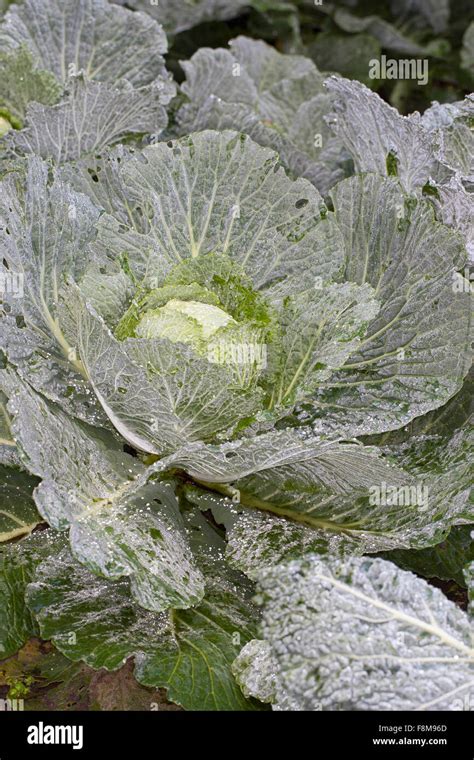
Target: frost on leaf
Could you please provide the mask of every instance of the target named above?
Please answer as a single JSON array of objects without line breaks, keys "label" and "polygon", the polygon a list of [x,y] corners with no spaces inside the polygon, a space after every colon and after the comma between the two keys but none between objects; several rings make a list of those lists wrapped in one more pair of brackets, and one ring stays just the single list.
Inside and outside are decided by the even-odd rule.
[{"label": "frost on leaf", "polygon": [[42,517],[54,528],[69,531],[72,549],[77,559],[95,572],[109,578],[130,577],[132,591],[140,604],[149,609],[161,611],[171,606],[187,607],[200,600],[203,593],[202,575],[193,562],[172,486],[168,483],[147,484],[144,465],[123,451],[123,446],[110,433],[93,428],[66,415],[62,410],[11,377],[9,412],[12,418],[12,429],[31,472],[43,479],[35,491],[35,502]]},{"label": "frost on leaf", "polygon": [[263,608],[262,638],[269,642],[276,665],[277,697],[290,702],[290,709],[307,710],[462,710],[474,697],[474,651],[472,647],[472,628],[467,615],[437,589],[412,575],[381,559],[321,559],[310,557],[277,567],[263,574],[260,585]]},{"label": "frost on leaf", "polygon": [[116,670],[130,657],[135,657],[135,677],[144,685],[167,689],[169,699],[191,710],[258,710],[258,704],[247,701],[233,678],[230,668],[239,651],[256,633],[257,611],[250,600],[252,588],[242,576],[225,567],[221,559],[222,541],[203,519],[188,514],[187,522],[192,532],[193,546],[206,579],[206,594],[202,602],[194,608],[157,614],[138,607],[130,594],[129,583],[125,579],[114,582],[98,578],[75,562],[67,546],[41,565],[28,589],[28,603],[38,619],[42,637],[53,641],[56,647],[72,660],[82,660],[92,667]]},{"label": "frost on leaf", "polygon": [[21,45],[27,46],[43,70],[52,72],[60,82],[66,82],[69,77],[83,72],[86,78],[115,84],[124,79],[136,87],[147,85],[159,78],[166,82],[168,77],[162,56],[167,52],[166,36],[160,26],[145,14],[136,14],[102,0],[26,0],[20,4],[15,5],[7,12],[0,27],[0,42],[6,49],[14,49]]},{"label": "frost on leaf", "polygon": [[182,64],[187,76],[181,91],[188,97],[176,116],[181,134],[204,129],[240,129],[262,146],[274,148],[293,175],[306,177],[324,194],[339,180],[347,174],[347,155],[342,149],[341,141],[333,136],[325,118],[331,111],[331,98],[323,87],[323,77],[311,60],[300,56],[282,55],[264,42],[239,37],[229,43],[230,50],[202,48],[188,61]]}]

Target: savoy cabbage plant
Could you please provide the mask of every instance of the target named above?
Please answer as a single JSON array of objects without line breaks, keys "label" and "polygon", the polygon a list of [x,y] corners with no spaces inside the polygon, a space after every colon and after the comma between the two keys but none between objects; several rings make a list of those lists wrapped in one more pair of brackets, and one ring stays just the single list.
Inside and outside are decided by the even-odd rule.
[{"label": "savoy cabbage plant", "polygon": [[[103,0],[27,0],[10,6],[0,24],[0,174],[1,313],[0,326],[0,656],[7,662],[34,636],[50,642],[69,661],[114,672],[133,662],[135,680],[143,687],[166,690],[166,699],[189,710],[462,710],[474,703],[472,612],[454,603],[448,588],[468,589],[472,608],[474,504],[472,497],[472,290],[469,267],[474,255],[474,95],[404,116],[365,83],[318,67],[306,47],[295,48],[295,10],[281,3],[176,2],[111,4]],[[202,23],[222,24],[250,8],[293,34],[279,47],[246,35],[199,49],[182,63],[179,83],[166,68],[167,41]],[[356,3],[323,11],[347,32],[371,33],[390,50],[397,28],[373,16],[356,16]],[[391,2],[396,17],[429,18],[436,34],[448,28],[448,3],[419,2]],[[471,66],[473,37],[468,29],[462,61]]]}]

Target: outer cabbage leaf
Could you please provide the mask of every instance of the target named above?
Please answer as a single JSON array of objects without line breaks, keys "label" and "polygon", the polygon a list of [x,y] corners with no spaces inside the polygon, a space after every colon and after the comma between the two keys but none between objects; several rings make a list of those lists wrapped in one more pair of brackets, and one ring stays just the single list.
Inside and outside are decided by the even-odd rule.
[{"label": "outer cabbage leaf", "polygon": [[426,130],[436,138],[436,155],[441,163],[470,182],[474,181],[474,136],[472,128],[472,121],[474,117],[474,95],[471,94],[463,101],[453,103],[441,104],[435,102],[431,107],[424,112],[421,121]]},{"label": "outer cabbage leaf", "polygon": [[427,578],[438,578],[444,580],[453,580],[461,586],[466,585],[463,569],[469,561],[474,562],[474,542],[471,537],[472,525],[468,525],[453,528],[445,540],[434,547],[416,551],[401,550],[387,553],[384,558],[393,562],[403,569],[410,571]]},{"label": "outer cabbage leaf", "polygon": [[276,685],[277,696],[284,709],[309,710],[461,710],[474,696],[472,629],[468,616],[436,588],[384,560],[355,558],[344,561],[310,557],[266,571],[261,578],[261,599],[264,604],[262,638],[270,643],[272,655],[277,664]]},{"label": "outer cabbage leaf", "polygon": [[161,143],[145,149],[138,159],[125,163],[122,172],[130,197],[136,202],[146,196],[156,244],[161,252],[174,266],[186,258],[193,258],[212,252],[226,254],[243,267],[258,289],[290,276],[306,277],[316,276],[327,277],[340,270],[340,241],[329,227],[320,221],[326,209],[320,196],[311,184],[302,179],[291,181],[278,165],[278,156],[272,151],[262,148],[245,136],[226,131],[221,133],[207,131],[192,135],[175,142]]},{"label": "outer cabbage leaf", "polygon": [[169,483],[147,485],[146,468],[138,460],[125,453],[121,444],[110,434],[93,428],[66,415],[61,409],[40,396],[10,374],[6,377],[9,399],[8,409],[12,419],[12,431],[30,470],[43,480],[33,493],[40,515],[57,530],[69,530],[72,549],[77,558],[95,572],[114,579],[126,576],[130,577],[132,592],[145,608],[161,611],[171,606],[186,607],[198,602],[203,594],[202,576],[195,566],[189,549],[176,498]]},{"label": "outer cabbage leaf", "polygon": [[52,73],[37,68],[31,54],[27,48],[23,46],[13,51],[0,53],[0,65],[2,72],[0,84],[0,113],[6,112],[7,118],[11,119],[16,127],[21,126],[29,103],[33,101],[47,105],[51,105],[57,102],[62,93],[62,88]]},{"label": "outer cabbage leaf", "polygon": [[321,285],[320,289],[295,294],[285,298],[280,308],[278,321],[281,332],[279,350],[275,357],[272,351],[266,380],[271,393],[270,408],[302,401],[315,390],[320,382],[329,378],[335,369],[342,367],[351,354],[355,352],[366,331],[368,325],[377,315],[379,307],[371,287],[366,284],[360,288],[352,283]]},{"label": "outer cabbage leaf", "polygon": [[294,175],[307,177],[323,193],[346,174],[347,156],[342,153],[340,140],[333,136],[324,118],[331,112],[331,99],[323,89],[323,77],[308,57],[282,55],[264,42],[239,37],[230,42],[230,50],[202,48],[187,62],[182,63],[187,78],[181,89],[189,100],[180,109],[177,116],[180,132],[184,134],[190,131],[210,128],[219,129],[238,128],[263,146],[275,149],[283,162]]},{"label": "outer cabbage leaf", "polygon": [[36,508],[32,495],[33,490],[38,483],[37,479],[25,473],[12,468],[0,465],[0,543],[28,535],[42,520]]},{"label": "outer cabbage leaf", "polygon": [[136,90],[129,86],[118,89],[101,82],[90,82],[79,77],[71,81],[66,95],[57,105],[47,106],[34,103],[28,107],[25,128],[19,132],[9,133],[8,143],[14,152],[21,154],[32,154],[51,159],[58,164],[75,160],[85,153],[93,153],[131,137],[139,137],[147,133],[160,132],[167,124],[166,110],[162,104],[169,100],[169,93],[154,85]]},{"label": "outer cabbage leaf", "polygon": [[10,418],[7,411],[7,407],[8,399],[3,392],[0,391],[0,465],[13,466],[17,467],[21,466],[17,450],[15,441],[13,440],[10,423]]},{"label": "outer cabbage leaf", "polygon": [[[275,473],[276,468],[293,468],[295,475],[298,471],[308,485],[316,478],[316,490],[321,487],[335,490],[339,493],[350,493],[355,489],[372,484],[374,478],[390,475],[400,483],[406,475],[379,457],[379,452],[375,449],[352,443],[344,444],[309,436],[305,438],[296,434],[293,430],[280,430],[227,442],[220,445],[205,445],[198,442],[183,446],[180,450],[156,463],[153,467],[159,472],[178,467],[185,470],[192,478],[216,484],[232,483],[257,473]],[[288,488],[293,487],[290,479]]]},{"label": "outer cabbage leaf", "polygon": [[466,289],[453,288],[457,272],[465,263],[466,255],[461,236],[435,221],[429,204],[405,197],[396,179],[384,179],[375,175],[361,175],[341,182],[332,193],[337,220],[346,242],[346,278],[362,286],[367,281],[375,290],[375,296],[381,303],[381,309],[355,353],[338,373],[322,384],[314,395],[314,407],[307,410],[316,432],[335,430],[340,434],[358,435],[395,429],[407,424],[410,420],[442,405],[459,390],[471,364],[470,344],[472,339],[472,294]]},{"label": "outer cabbage leaf", "polygon": [[15,653],[32,636],[39,632],[35,620],[26,604],[25,595],[27,585],[33,578],[36,567],[55,547],[54,543],[50,541],[52,531],[42,531],[26,538],[22,542],[0,547],[0,659],[4,659]]},{"label": "outer cabbage leaf", "polygon": [[[309,552],[347,554],[373,553],[398,548],[424,548],[443,540],[452,525],[472,520],[467,507],[469,462],[467,451],[461,463],[449,455],[442,463],[441,474],[433,479],[431,473],[405,471],[394,465],[394,457],[382,458],[378,449],[348,444],[298,440],[288,433],[275,433],[216,447],[191,445],[154,466],[158,469],[170,467],[182,469],[208,490],[186,487],[187,498],[204,510],[211,510],[217,522],[226,525],[228,541],[227,557],[236,567],[253,577],[263,567],[272,566],[283,560],[299,557]],[[453,489],[452,480],[457,477],[460,483]],[[389,497],[396,489],[397,499]],[[373,494],[382,494],[378,501]],[[451,475],[455,463],[458,469]]]},{"label": "outer cabbage leaf", "polygon": [[274,703],[276,699],[276,664],[273,658],[269,642],[261,640],[253,639],[244,647],[232,665],[232,671],[245,696],[255,698],[265,703]]},{"label": "outer cabbage leaf", "polygon": [[458,231],[463,236],[468,254],[470,263],[474,263],[474,193],[468,191],[459,176],[455,174],[447,181],[440,183],[431,180],[427,188],[429,194],[425,196],[431,201],[438,219],[444,224]]},{"label": "outer cabbage leaf", "polygon": [[326,87],[334,97],[334,114],[330,119],[333,129],[352,156],[357,173],[370,172],[387,175],[393,163],[388,158],[393,157],[396,162],[396,173],[404,189],[410,193],[424,186],[435,169],[437,164],[431,140],[424,129],[419,119],[404,116],[361,83],[337,77],[330,77],[326,82]]},{"label": "outer cabbage leaf", "polygon": [[136,87],[149,84],[159,78],[168,79],[162,55],[167,51],[166,36],[158,24],[147,15],[130,11],[110,4],[104,0],[24,0],[20,5],[16,5],[7,12],[0,27],[0,43],[7,48],[15,48],[21,45],[26,45],[44,70],[52,72],[61,82],[66,82],[69,76],[84,72],[86,78],[115,84],[124,78]]},{"label": "outer cabbage leaf", "polygon": [[[191,710],[256,709],[242,695],[230,672],[230,666],[242,645],[255,635],[257,612],[250,600],[252,587],[241,575],[227,568],[220,558],[223,543],[204,521],[195,517],[191,520],[194,545],[200,545],[200,565],[206,579],[206,596],[199,606],[187,611],[176,610],[160,614],[148,612],[137,606],[130,594],[128,581],[109,582],[99,579],[77,564],[65,545],[55,557],[43,562],[28,590],[28,603],[37,616],[43,638],[52,639],[57,648],[73,660],[82,660],[93,667],[117,670],[128,657],[135,657],[135,676],[141,684],[167,688],[169,699]],[[70,632],[75,634],[73,644]]]},{"label": "outer cabbage leaf", "polygon": [[341,271],[343,242],[338,228],[332,219],[322,217],[326,212],[322,199],[313,187],[302,180],[291,182],[282,169],[277,171],[278,155],[260,147],[249,139],[231,132],[205,132],[192,135],[179,141],[154,145],[139,153],[120,147],[104,152],[100,159],[84,158],[73,166],[62,167],[60,173],[77,191],[86,193],[97,206],[106,212],[99,221],[97,239],[92,246],[96,260],[126,258],[126,265],[132,277],[146,288],[156,288],[182,259],[191,259],[211,253],[226,254],[243,266],[256,285],[280,283],[281,294],[306,289],[313,278],[330,279]]},{"label": "outer cabbage leaf", "polygon": [[[67,275],[81,279],[85,271],[87,246],[95,237],[95,225],[100,213],[85,196],[75,192],[56,176],[50,182],[48,165],[35,157],[28,159],[26,176],[21,172],[11,172],[2,183],[0,207],[0,240],[4,256],[0,269],[3,276],[12,280],[11,292],[3,292],[4,311],[9,311],[0,321],[0,335],[2,348],[10,362],[16,366],[20,375],[27,378],[30,384],[73,414],[94,424],[105,425],[106,420],[84,377],[84,369],[77,357],[72,336],[69,343],[59,319],[59,298]],[[83,255],[77,257],[78,249]]]}]

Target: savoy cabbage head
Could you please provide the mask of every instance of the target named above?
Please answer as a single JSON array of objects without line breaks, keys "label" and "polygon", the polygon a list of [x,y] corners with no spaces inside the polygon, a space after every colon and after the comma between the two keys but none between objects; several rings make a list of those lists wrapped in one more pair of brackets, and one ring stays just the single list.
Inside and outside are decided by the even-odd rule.
[{"label": "savoy cabbage head", "polygon": [[[460,709],[474,697],[471,617],[424,578],[438,577],[472,589],[474,510],[472,498],[472,289],[469,270],[474,251],[473,95],[405,116],[363,83],[321,70],[306,54],[283,53],[265,42],[240,35],[227,46],[202,47],[183,63],[180,85],[165,68],[166,30],[174,37],[204,21],[219,23],[239,14],[239,4],[222,2],[166,3],[111,4],[103,0],[26,0],[9,8],[1,23],[0,146],[1,342],[0,365],[0,656],[8,661],[33,635],[52,642],[57,652],[90,668],[116,671],[133,660],[135,681],[149,689],[165,689],[169,701],[193,710],[376,710]],[[447,15],[419,1],[403,11],[432,18],[434,31],[445,30]],[[348,24],[352,11],[332,9],[332,23]]]}]

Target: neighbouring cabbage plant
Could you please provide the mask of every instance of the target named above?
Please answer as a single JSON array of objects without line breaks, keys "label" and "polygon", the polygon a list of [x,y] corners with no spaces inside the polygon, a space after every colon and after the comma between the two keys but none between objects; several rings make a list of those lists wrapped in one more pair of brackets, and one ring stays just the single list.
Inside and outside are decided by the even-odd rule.
[{"label": "neighbouring cabbage plant", "polygon": [[[33,635],[49,641],[70,660],[114,671],[133,658],[135,679],[143,686],[166,689],[168,699],[189,710],[283,710],[462,709],[474,699],[472,622],[468,614],[423,578],[440,577],[471,587],[474,574],[472,476],[472,299],[468,255],[473,253],[473,99],[433,107],[405,118],[360,83],[320,73],[308,58],[281,54],[263,42],[238,37],[228,50],[203,48],[184,66],[186,76],[179,93],[165,67],[166,38],[156,19],[100,0],[27,0],[10,8],[0,26],[2,83],[0,239],[1,243],[0,418],[0,656],[10,657]],[[208,16],[224,10],[209,2]]]}]

